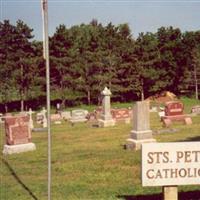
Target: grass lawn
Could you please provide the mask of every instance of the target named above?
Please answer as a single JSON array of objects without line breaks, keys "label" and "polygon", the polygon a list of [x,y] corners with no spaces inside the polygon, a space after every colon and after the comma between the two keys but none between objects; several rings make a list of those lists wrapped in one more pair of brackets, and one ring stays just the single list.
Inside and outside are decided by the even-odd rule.
[{"label": "grass lawn", "polygon": [[[71,126],[69,122],[64,122],[60,125],[56,125],[52,124],[52,200],[70,200],[77,199],[90,200],[106,199],[104,200],[119,199],[160,199],[160,195],[162,191],[162,187],[142,187],[140,177],[140,166],[141,160],[139,151],[124,150],[123,145],[128,137],[132,128],[132,124],[127,125],[122,123],[110,128],[93,128],[90,124],[84,123],[75,124],[75,126]],[[29,200],[33,199],[42,200],[47,199],[47,133],[43,132],[32,132],[33,141],[36,145],[36,151],[6,156],[1,155],[0,168],[0,200]],[[159,142],[190,141],[200,141],[200,115],[192,118],[194,124],[186,126],[178,123],[172,126],[178,131],[174,133],[155,134],[154,137]],[[199,186],[180,186],[179,191],[181,199],[187,200],[192,199],[200,199]],[[162,125],[156,112],[151,114],[151,130],[158,130],[162,129]],[[185,105],[185,109],[188,113],[193,105],[200,103],[190,99],[182,99]],[[1,124],[0,146],[2,152],[4,141],[4,129]]]}]

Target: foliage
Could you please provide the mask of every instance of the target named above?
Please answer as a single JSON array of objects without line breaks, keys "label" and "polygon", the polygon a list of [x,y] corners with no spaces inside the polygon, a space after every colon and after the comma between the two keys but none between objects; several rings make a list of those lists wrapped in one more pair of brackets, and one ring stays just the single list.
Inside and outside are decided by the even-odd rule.
[{"label": "foliage", "polygon": [[[104,26],[95,19],[88,24],[75,25],[69,28],[62,24],[57,27],[55,32],[50,39],[50,63],[51,101],[61,101],[63,106],[71,102],[71,104],[86,103],[100,103],[100,93],[106,86],[111,88],[113,101],[119,101],[123,102],[143,99],[160,92],[167,90],[179,95],[184,91],[188,91],[192,95],[198,88],[200,73],[199,65],[200,31],[182,33],[179,28],[167,27],[162,27],[158,29],[156,33],[140,33],[136,39],[133,38],[128,24],[113,25],[111,22]],[[0,22],[0,103],[5,105],[5,110],[7,110],[7,103],[15,101],[21,101],[21,108],[23,111],[24,105],[24,101],[38,100],[45,95],[45,65],[42,56],[42,42],[33,40],[32,29],[22,21],[18,20],[14,26],[7,20]]]},{"label": "foliage", "polygon": [[38,59],[35,55],[34,50],[30,41],[34,37],[30,34],[33,30],[28,27],[25,23],[20,20],[17,21],[16,26],[10,24],[8,20],[3,21],[5,22],[0,22],[0,44],[1,48],[0,53],[1,77],[1,93],[0,91],[1,101],[4,103],[14,100],[19,99],[21,102],[21,110],[24,110],[24,100],[30,99],[37,90],[37,87],[36,87],[38,80],[37,74],[39,73],[37,62],[37,58]]}]

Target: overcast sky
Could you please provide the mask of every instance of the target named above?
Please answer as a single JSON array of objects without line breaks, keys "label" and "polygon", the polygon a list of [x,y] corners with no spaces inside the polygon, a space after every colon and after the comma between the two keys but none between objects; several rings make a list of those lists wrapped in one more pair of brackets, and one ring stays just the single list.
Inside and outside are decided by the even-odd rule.
[{"label": "overcast sky", "polygon": [[[105,0],[107,1],[99,0],[48,0],[49,12],[49,34],[52,35],[59,24],[64,24],[69,27],[83,23],[89,23],[92,19],[96,19],[104,25],[110,22],[116,25],[124,23],[128,23],[131,29],[133,36],[137,37],[138,33],[143,32],[156,32],[159,27],[164,26],[171,26],[180,28],[183,31],[193,31],[200,30],[200,0],[192,1],[193,0],[182,1],[176,0],[172,1],[168,0],[153,0],[155,1],[147,0],[139,0],[141,1],[127,0]],[[14,25],[18,18],[22,20],[35,30],[34,31],[35,39],[40,40],[42,39],[42,27],[41,4],[40,0],[0,0],[0,11],[1,21],[8,18]]]}]

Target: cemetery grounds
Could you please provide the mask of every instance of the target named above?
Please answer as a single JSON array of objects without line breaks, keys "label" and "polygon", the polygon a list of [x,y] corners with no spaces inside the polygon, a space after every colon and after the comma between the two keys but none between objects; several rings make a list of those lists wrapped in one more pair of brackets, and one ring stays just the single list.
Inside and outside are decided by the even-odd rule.
[{"label": "cemetery grounds", "polygon": [[[78,123],[73,126],[68,122],[62,121],[62,125],[56,125],[52,123],[51,129],[52,137],[52,199],[57,200],[74,200],[72,199],[94,200],[103,199],[107,200],[116,199],[161,199],[162,187],[142,187],[140,176],[140,163],[141,165],[140,151],[125,150],[124,146],[132,128],[132,123],[128,124],[120,123],[113,127],[103,128],[92,127],[90,123]],[[4,143],[4,128],[1,123],[0,132],[0,147],[1,151],[0,168],[0,199],[5,200],[26,200],[33,199],[42,200],[47,199],[47,132],[32,132],[32,140],[36,145],[36,151],[29,152],[13,155],[3,156],[2,151]],[[192,118],[194,124],[186,126],[179,123],[171,125],[176,132],[166,132],[154,134],[153,137],[159,142],[200,141],[200,114]],[[200,198],[200,190],[198,185],[192,186],[179,186],[179,195],[180,199],[188,200],[188,195],[192,195],[193,199]],[[158,113],[150,113],[151,120],[150,123],[152,131],[157,131],[163,129]],[[200,103],[196,99],[181,99],[185,106],[185,113],[190,113],[191,107]],[[116,106],[125,107],[132,106],[132,104],[119,104]],[[95,107],[83,107],[92,111]]]}]

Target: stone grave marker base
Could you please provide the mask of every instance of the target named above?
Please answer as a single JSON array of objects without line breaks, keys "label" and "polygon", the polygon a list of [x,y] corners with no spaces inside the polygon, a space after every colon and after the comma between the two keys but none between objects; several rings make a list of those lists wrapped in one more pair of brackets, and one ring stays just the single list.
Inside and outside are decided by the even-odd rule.
[{"label": "stone grave marker base", "polygon": [[109,120],[105,120],[99,119],[98,122],[99,127],[104,127],[115,126],[115,122],[116,124],[115,120],[111,119]]},{"label": "stone grave marker base", "polygon": [[141,140],[148,139],[152,139],[152,131],[151,130],[147,130],[139,131],[132,130],[130,134],[131,135],[131,139]]},{"label": "stone grave marker base", "polygon": [[149,143],[156,142],[156,140],[152,138],[150,139],[144,139],[138,140],[130,138],[128,139],[127,140],[126,149],[140,150],[141,149],[141,145],[144,143]]},{"label": "stone grave marker base", "polygon": [[46,132],[47,130],[47,128],[43,128],[40,127],[36,128],[35,128],[31,131],[34,132]]},{"label": "stone grave marker base", "polygon": [[60,121],[55,121],[54,124],[59,125],[63,123]]},{"label": "stone grave marker base", "polygon": [[30,151],[36,150],[36,147],[34,143],[29,143],[25,144],[11,145],[4,145],[3,154],[5,155],[19,153]]}]

